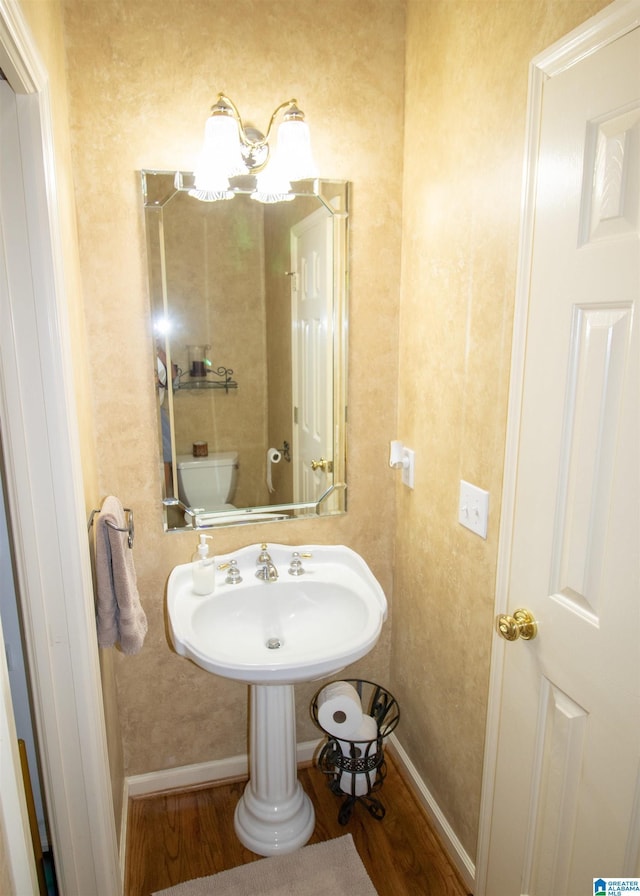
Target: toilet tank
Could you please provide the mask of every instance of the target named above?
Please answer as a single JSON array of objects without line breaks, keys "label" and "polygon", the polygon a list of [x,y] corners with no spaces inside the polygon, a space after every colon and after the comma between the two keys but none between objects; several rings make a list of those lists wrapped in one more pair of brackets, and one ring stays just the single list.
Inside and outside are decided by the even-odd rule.
[{"label": "toilet tank", "polygon": [[206,457],[194,457],[190,455],[177,455],[178,488],[180,500],[188,507],[212,510],[229,504],[233,501],[237,477],[238,451],[212,452]]}]

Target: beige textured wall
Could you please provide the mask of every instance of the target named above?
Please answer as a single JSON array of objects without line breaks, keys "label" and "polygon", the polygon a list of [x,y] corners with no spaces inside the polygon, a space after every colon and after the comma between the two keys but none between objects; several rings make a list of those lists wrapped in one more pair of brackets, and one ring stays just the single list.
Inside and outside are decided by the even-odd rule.
[{"label": "beige textured wall", "polygon": [[[416,487],[413,493],[398,485],[391,679],[404,714],[398,736],[469,854],[475,856],[479,809],[507,405],[529,59],[606,5],[602,0],[497,0],[408,0],[401,319],[399,345],[399,437],[416,450]],[[457,524],[458,488],[461,477],[490,491],[489,533],[486,542]]]},{"label": "beige textured wall", "polygon": [[[133,658],[115,654],[126,769],[131,774],[233,755],[246,749],[246,687],[209,675],[173,653],[168,646],[164,612],[164,589],[171,566],[188,560],[194,548],[194,535],[163,534],[159,501],[160,479],[156,455],[153,355],[147,291],[143,223],[136,171],[142,168],[192,169],[201,141],[205,118],[218,90],[226,91],[247,119],[264,128],[277,103],[296,96],[310,123],[316,160],[323,174],[353,181],[349,397],[349,513],[343,517],[223,530],[214,537],[217,554],[260,540],[290,543],[345,543],[363,554],[391,597],[394,489],[387,463],[388,440],[395,435],[396,414],[397,326],[400,255],[404,32],[404,0],[272,0],[191,0],[177,4],[152,0],[64,0],[64,16],[79,240],[91,370],[92,413],[97,437],[99,492],[116,494],[136,511],[135,559],[141,596],[149,619],[149,632],[143,651]],[[364,676],[388,680],[389,624],[379,647],[358,669]],[[298,691],[300,740],[317,734],[307,716],[311,685]],[[381,109],[389,125],[375,126]]]}]

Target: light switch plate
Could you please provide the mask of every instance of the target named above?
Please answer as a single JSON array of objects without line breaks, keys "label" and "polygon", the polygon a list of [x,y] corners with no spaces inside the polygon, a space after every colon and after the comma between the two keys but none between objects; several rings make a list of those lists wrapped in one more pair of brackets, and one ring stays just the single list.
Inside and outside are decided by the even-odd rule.
[{"label": "light switch plate", "polygon": [[403,457],[402,482],[410,488],[414,489],[415,471],[415,451],[407,448],[403,448]]},{"label": "light switch plate", "polygon": [[460,483],[459,514],[458,518],[460,523],[486,540],[488,524],[489,492],[481,489],[461,479]]}]

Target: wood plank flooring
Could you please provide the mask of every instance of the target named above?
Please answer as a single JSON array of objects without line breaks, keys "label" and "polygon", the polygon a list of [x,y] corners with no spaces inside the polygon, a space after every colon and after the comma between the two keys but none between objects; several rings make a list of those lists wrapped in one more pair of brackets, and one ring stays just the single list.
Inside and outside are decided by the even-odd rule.
[{"label": "wood plank flooring", "polygon": [[[244,789],[245,781],[232,781],[179,792],[174,791],[129,799],[128,816],[125,896],[146,896],[186,880],[216,873],[260,858],[239,843],[233,828],[234,808]],[[316,813],[316,826],[310,844],[351,833],[360,856],[380,896],[467,896],[467,891],[445,854],[424,813],[388,755],[386,781],[377,795],[385,807],[387,815],[380,821],[372,818],[362,805],[357,805],[348,823],[342,826],[337,820],[342,800],[330,791],[325,775],[315,766],[299,768],[299,781],[312,800]]]}]

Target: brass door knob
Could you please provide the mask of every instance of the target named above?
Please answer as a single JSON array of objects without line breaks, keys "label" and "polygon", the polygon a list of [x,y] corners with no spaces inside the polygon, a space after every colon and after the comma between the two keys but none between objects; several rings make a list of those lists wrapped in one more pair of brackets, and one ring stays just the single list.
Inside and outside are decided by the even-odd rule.
[{"label": "brass door knob", "polygon": [[501,614],[497,617],[496,626],[499,635],[508,641],[514,641],[520,638],[524,640],[531,640],[536,637],[538,630],[537,623],[531,612],[525,609],[520,608],[515,610],[513,616],[505,614]]},{"label": "brass door knob", "polygon": [[333,462],[322,458],[319,460],[311,460],[310,464],[313,471],[320,469],[324,472],[333,472]]}]

